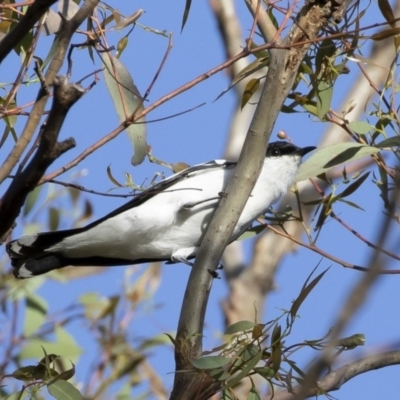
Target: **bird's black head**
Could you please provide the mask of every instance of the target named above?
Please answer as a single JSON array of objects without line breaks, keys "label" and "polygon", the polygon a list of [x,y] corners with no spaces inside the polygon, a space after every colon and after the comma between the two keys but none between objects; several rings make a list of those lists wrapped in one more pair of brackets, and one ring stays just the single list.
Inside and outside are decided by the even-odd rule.
[{"label": "bird's black head", "polygon": [[291,143],[283,141],[278,141],[269,143],[266,154],[266,157],[277,157],[287,155],[298,155],[302,157],[309,152],[315,149],[315,146],[311,146],[302,148],[296,146]]}]

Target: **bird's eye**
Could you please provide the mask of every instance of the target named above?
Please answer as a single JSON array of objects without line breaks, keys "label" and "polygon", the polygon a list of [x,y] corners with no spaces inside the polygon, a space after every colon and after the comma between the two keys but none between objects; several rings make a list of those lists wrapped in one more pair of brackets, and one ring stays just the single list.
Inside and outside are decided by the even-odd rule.
[{"label": "bird's eye", "polygon": [[273,149],[272,152],[273,155],[276,156],[280,155],[281,153],[282,152],[278,149]]}]

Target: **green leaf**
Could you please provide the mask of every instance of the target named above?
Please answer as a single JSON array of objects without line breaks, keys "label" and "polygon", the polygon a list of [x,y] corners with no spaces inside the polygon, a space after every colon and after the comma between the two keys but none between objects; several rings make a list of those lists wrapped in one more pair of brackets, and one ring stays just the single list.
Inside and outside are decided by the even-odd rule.
[{"label": "green leaf", "polygon": [[26,303],[26,307],[23,331],[24,335],[28,337],[39,329],[46,321],[47,309],[47,305],[44,299],[37,295],[32,293],[31,293],[25,299]]},{"label": "green leaf", "polygon": [[127,36],[123,36],[119,41],[117,45],[117,51],[116,56],[119,58],[121,55],[123,51],[124,51],[128,44],[128,40],[129,40]]},{"label": "green leaf", "polygon": [[377,41],[383,40],[396,35],[400,34],[400,28],[398,27],[394,28],[388,29],[377,33],[370,36],[371,39]]},{"label": "green leaf", "polygon": [[174,347],[176,345],[176,341],[174,337],[170,334],[166,333],[163,334],[166,335],[171,342]]},{"label": "green leaf", "polygon": [[184,11],[182,21],[181,32],[182,32],[187,21],[189,14],[192,0],[186,0],[185,8]]},{"label": "green leaf", "polygon": [[324,168],[330,168],[344,163],[350,161],[354,161],[358,152],[363,149],[367,151],[366,154],[368,154],[375,153],[377,149],[369,147],[365,148],[367,146],[362,146],[357,148],[352,146],[348,148],[339,154],[336,155],[327,162],[324,166]]},{"label": "green leaf", "polygon": [[257,356],[260,351],[259,347],[252,343],[248,343],[250,344],[244,345],[244,348],[240,353],[234,364],[234,366],[242,369],[245,364],[249,361],[250,361],[256,356]]},{"label": "green leaf", "polygon": [[290,314],[293,320],[295,318],[299,309],[301,305],[315,287],[325,274],[328,270],[327,268],[326,270],[321,273],[308,284],[309,279],[310,279],[314,271],[311,272],[311,273],[304,284],[298,296],[293,302],[290,310]]},{"label": "green leaf", "polygon": [[237,240],[244,240],[249,239],[257,235],[266,229],[268,227],[265,225],[257,225],[248,229],[241,235],[239,237]]},{"label": "green leaf", "polygon": [[107,175],[109,179],[115,186],[119,187],[123,187],[123,185],[118,182],[114,177],[112,174],[111,170],[111,166],[109,166],[111,165],[107,166],[107,171],[106,169]]},{"label": "green leaf", "polygon": [[253,329],[256,324],[254,323],[255,322],[243,320],[245,321],[240,321],[233,324],[228,327],[224,333],[224,334],[228,335],[233,334],[240,332],[249,330]]},{"label": "green leaf", "polygon": [[30,340],[23,346],[19,355],[19,360],[35,358],[33,359],[37,359],[41,358],[43,354],[41,347],[42,345],[48,353],[58,354],[63,357],[71,359],[76,363],[77,359],[82,352],[82,349],[78,345],[72,335],[67,332],[64,328],[58,326],[54,329],[55,335],[55,339],[53,343],[40,337],[35,337]]},{"label": "green leaf", "polygon": [[269,7],[268,10],[268,15],[272,23],[276,30],[280,29],[279,28],[279,24],[277,20],[273,14],[272,9],[273,11],[272,7]]},{"label": "green leaf", "polygon": [[59,210],[54,207],[50,207],[49,209],[48,222],[49,227],[51,231],[55,231],[58,228],[60,220],[60,214]]},{"label": "green leaf", "polygon": [[233,391],[229,388],[222,390],[222,400],[238,400],[236,396],[235,396]]},{"label": "green leaf", "polygon": [[334,86],[332,82],[323,80],[320,80],[317,87],[317,115],[322,121],[327,112],[329,112],[331,106],[331,102],[333,94],[333,90]]},{"label": "green leaf", "polygon": [[[254,56],[259,59],[262,58],[268,58],[269,56],[268,51],[264,50],[260,50],[253,53],[251,54]],[[260,44],[258,44],[251,40],[247,40],[247,46],[252,50],[257,48],[260,47]]]},{"label": "green leaf", "polygon": [[354,349],[355,347],[362,346],[364,345],[366,340],[364,334],[355,334],[348,337],[339,339],[334,343],[335,347],[343,347],[347,349]]},{"label": "green leaf", "polygon": [[230,90],[239,82],[248,76],[261,69],[269,64],[269,56],[257,59],[252,62],[240,71],[234,78],[228,88],[223,91],[219,94],[215,100],[216,101]]},{"label": "green leaf", "polygon": [[230,377],[232,375],[227,371],[226,371],[222,368],[218,368],[208,372],[208,375],[218,381],[224,381]]},{"label": "green leaf", "polygon": [[256,93],[260,85],[260,79],[257,79],[253,78],[255,79],[250,79],[246,85],[242,98],[241,103],[241,109],[245,108],[244,107],[255,93]]},{"label": "green leaf", "polygon": [[[129,72],[119,59],[108,53],[103,54],[103,61],[105,66],[104,73],[106,86],[112,99],[121,123],[133,114],[143,110],[143,100]],[[147,143],[146,139],[147,131],[144,118],[140,118],[135,124],[130,124],[126,129],[128,136],[134,147],[134,155],[131,162],[134,166],[142,163],[147,153]]]},{"label": "green leaf", "polygon": [[271,337],[271,347],[273,347],[280,343],[281,335],[281,326],[278,324],[277,323],[274,327]]},{"label": "green leaf", "polygon": [[255,372],[267,380],[273,378],[276,372],[274,369],[267,367],[257,367],[253,369]]},{"label": "green leaf", "polygon": [[98,293],[92,292],[88,292],[80,296],[79,300],[83,305],[85,309],[85,315],[90,319],[97,320],[101,319],[114,312],[119,301],[119,296],[111,296],[110,298],[104,297],[106,296],[100,297]]},{"label": "green leaf", "polygon": [[71,361],[72,367],[72,368],[68,370],[66,370],[57,375],[53,381],[57,380],[61,380],[66,381],[73,377],[75,374],[75,366]]},{"label": "green leaf", "polygon": [[272,355],[271,354],[272,363],[272,367],[276,374],[279,370],[281,365],[282,359],[282,351],[281,342],[279,342],[279,345],[277,345],[273,346]]},{"label": "green leaf", "polygon": [[326,64],[327,60],[332,58],[336,51],[336,47],[334,43],[331,39],[327,39],[322,42],[318,49],[315,60],[316,71],[316,75],[320,80],[323,76],[323,74],[325,69],[324,65]]},{"label": "green leaf", "polygon": [[[116,23],[116,28],[117,30],[121,30],[131,25],[135,26],[137,20],[143,15],[144,11],[141,9],[135,11],[130,15],[126,17],[121,17],[121,16],[115,9],[114,12],[114,16],[118,16],[118,22],[116,17],[115,19]],[[120,53],[118,48],[117,47],[118,53],[118,58],[120,55]],[[127,34],[129,35],[131,31]]]},{"label": "green leaf", "polygon": [[381,12],[383,16],[386,20],[391,26],[393,28],[394,28],[396,24],[394,21],[395,17],[392,9],[388,0],[378,0],[378,5]]},{"label": "green leaf", "polygon": [[51,396],[58,400],[84,400],[84,399],[80,392],[70,383],[66,381],[60,380],[56,380],[58,381],[53,382],[46,387],[48,391]]},{"label": "green leaf", "polygon": [[326,172],[331,168],[349,161],[353,161],[379,152],[379,148],[374,147],[351,142],[341,143],[316,150],[300,167],[299,172],[296,178],[296,181],[300,181],[314,177]]},{"label": "green leaf", "polygon": [[12,373],[8,375],[5,376],[7,377],[11,377],[21,381],[30,381],[43,379],[45,375],[45,371],[43,368],[39,368],[35,365],[36,366],[30,365],[32,366],[27,366],[19,368]]},{"label": "green leaf", "polygon": [[229,363],[232,359],[220,356],[206,356],[193,360],[191,360],[191,364],[196,368],[202,370],[213,369],[222,367]]},{"label": "green leaf", "polygon": [[252,330],[252,340],[260,338],[263,334],[263,328],[266,326],[263,324],[255,324],[255,325]]},{"label": "green leaf", "polygon": [[343,198],[348,196],[355,192],[362,184],[367,178],[369,176],[370,172],[367,172],[351,184],[344,190],[339,194],[336,196],[335,197]]},{"label": "green leaf", "polygon": [[341,202],[342,202],[350,206],[362,211],[365,211],[365,209],[364,209],[355,203],[348,200],[340,199],[337,200]]},{"label": "green leaf", "polygon": [[368,122],[364,121],[353,121],[348,124],[348,127],[357,134],[364,135],[374,130],[374,127],[369,124]]},{"label": "green leaf", "polygon": [[38,199],[40,193],[42,189],[42,184],[41,186],[37,186],[34,190],[29,193],[26,199],[23,210],[23,216],[26,216],[32,209],[36,203]]},{"label": "green leaf", "polygon": [[298,104],[308,112],[312,114],[313,115],[318,116],[317,103],[314,101],[310,99],[300,96],[296,95],[295,97],[295,101],[299,103]]},{"label": "green leaf", "polygon": [[396,147],[400,146],[400,136],[395,136],[384,140],[376,145],[376,146],[380,148],[391,147]]},{"label": "green leaf", "polygon": [[241,366],[241,372],[233,377],[232,379],[227,380],[227,387],[233,387],[245,377],[249,374],[249,373],[258,363],[261,360],[263,352],[262,351],[258,351],[253,357],[242,365]]},{"label": "green leaf", "polygon": [[247,397],[247,400],[261,400],[260,394],[258,393],[257,388],[253,385]]}]

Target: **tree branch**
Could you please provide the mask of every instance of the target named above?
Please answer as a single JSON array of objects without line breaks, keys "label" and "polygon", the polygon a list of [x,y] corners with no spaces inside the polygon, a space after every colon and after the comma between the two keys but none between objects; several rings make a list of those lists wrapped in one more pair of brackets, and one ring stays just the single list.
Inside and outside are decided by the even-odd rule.
[{"label": "tree branch", "polygon": [[36,186],[46,170],[53,161],[66,151],[75,146],[75,142],[73,138],[66,139],[65,141],[57,142],[58,136],[64,121],[68,112],[73,105],[85,92],[83,88],[79,85],[68,83],[66,77],[56,77],[54,80],[54,91],[53,102],[47,122],[44,126],[40,134],[40,142],[37,150],[31,161],[22,172],[16,175],[0,202],[0,219],[2,222],[0,228],[0,238],[9,230],[18,215],[24,203],[27,196]]},{"label": "tree branch", "polygon": [[[226,190],[227,195],[222,198],[209,225],[190,275],[181,310],[175,346],[176,371],[193,370],[189,361],[202,353],[202,336],[206,307],[213,279],[209,271],[215,270],[247,200],[259,175],[266,152],[267,144],[277,117],[286,98],[292,87],[299,66],[310,46],[310,42],[300,46],[293,46],[298,42],[314,38],[337,10],[337,4],[321,2],[309,2],[300,12],[288,35],[283,42],[290,49],[270,49],[270,64],[263,90],[247,135],[241,155],[234,175]],[[206,399],[205,391],[209,392],[211,378],[205,379],[203,374],[177,372],[171,399]]]},{"label": "tree branch", "polygon": [[7,56],[19,43],[28,33],[39,20],[42,16],[57,0],[36,0],[28,9],[26,13],[20,20],[16,26],[0,41],[0,64]]},{"label": "tree branch", "polygon": [[[356,361],[343,366],[326,374],[325,376],[318,380],[318,389],[313,388],[309,388],[307,392],[303,394],[303,398],[307,398],[338,390],[348,381],[363,373],[378,369],[400,364],[400,349],[387,352],[381,353],[360,359]],[[302,389],[302,386],[295,386],[291,394],[287,391],[280,391],[264,397],[264,400],[296,400]]]},{"label": "tree branch", "polygon": [[[16,144],[1,167],[0,168],[0,185],[6,179],[19,160],[22,154],[30,142],[40,122],[43,115],[45,106],[49,97],[45,90],[41,88],[38,93],[34,106],[33,106],[23,131]],[[86,0],[82,6],[72,19],[64,22],[61,30],[58,35],[58,44],[56,52],[45,74],[45,78],[47,85],[51,85],[56,75],[57,75],[63,64],[72,36],[81,24],[93,11],[94,7],[98,4],[99,0]]]}]

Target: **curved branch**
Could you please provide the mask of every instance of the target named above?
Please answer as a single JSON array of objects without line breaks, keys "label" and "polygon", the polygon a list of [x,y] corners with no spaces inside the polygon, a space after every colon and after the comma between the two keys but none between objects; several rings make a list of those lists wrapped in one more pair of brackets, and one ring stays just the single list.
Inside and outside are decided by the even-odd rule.
[{"label": "curved branch", "polygon": [[[306,393],[302,393],[302,399],[320,395],[322,393],[326,393],[338,390],[342,387],[343,384],[361,374],[374,370],[400,364],[400,350],[393,350],[363,358],[343,366],[326,374],[325,376],[318,380],[318,389],[310,388]],[[296,386],[290,394],[288,391],[280,391],[264,397],[264,400],[270,400],[274,399],[279,400],[296,400],[301,392],[302,388],[301,386]]]},{"label": "curved branch", "polygon": [[68,83],[66,77],[59,78],[54,79],[54,89],[53,104],[47,122],[44,126],[41,133],[39,146],[32,159],[23,171],[16,175],[0,202],[0,219],[2,222],[0,228],[0,237],[3,237],[12,225],[19,213],[29,192],[35,188],[49,165],[63,153],[76,145],[74,139],[70,138],[62,142],[57,141],[59,133],[68,112],[73,105],[85,92],[83,88],[79,85]]}]

